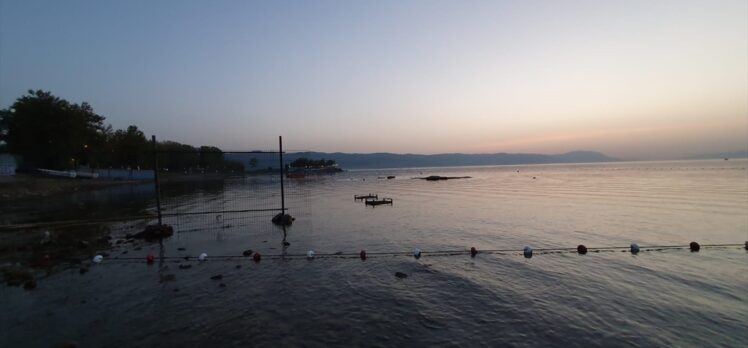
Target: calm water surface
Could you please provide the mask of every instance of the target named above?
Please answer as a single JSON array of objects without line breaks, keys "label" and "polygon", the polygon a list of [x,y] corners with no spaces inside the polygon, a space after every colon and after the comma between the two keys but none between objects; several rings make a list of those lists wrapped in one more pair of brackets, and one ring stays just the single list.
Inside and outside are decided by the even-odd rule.
[{"label": "calm water surface", "polygon": [[[537,254],[528,260],[517,253],[422,257],[390,256],[368,258],[264,259],[258,264],[247,259],[196,261],[172,259],[149,266],[143,260],[149,254],[178,257],[205,252],[212,256],[239,255],[248,248],[266,255],[316,253],[396,252],[470,249],[572,248],[581,243],[591,247],[639,245],[687,245],[692,239],[702,244],[741,243],[748,239],[748,163],[744,160],[524,166],[435,168],[360,171],[287,182],[287,205],[297,220],[286,232],[287,248],[282,245],[284,232],[268,223],[273,213],[191,215],[165,218],[178,232],[163,243],[114,244],[105,261],[81,275],[76,267],[44,276],[34,291],[0,285],[0,346],[45,346],[73,340],[84,346],[318,346],[341,345],[380,346],[642,346],[748,346],[748,254],[742,247],[706,248],[695,254],[683,249],[641,252],[638,256],[623,252]],[[280,200],[274,178],[237,178],[223,182],[165,185],[163,190],[166,213],[275,208]],[[2,214],[3,221],[16,223],[46,219],[121,216],[127,213],[153,211],[152,190],[146,186],[57,198],[40,205],[21,201]],[[371,192],[394,199],[393,206],[366,207],[352,196]],[[115,239],[136,230],[148,221],[135,221],[110,225]],[[472,176],[468,179],[430,182],[410,178],[429,175]],[[378,180],[378,176],[396,175],[394,180]],[[396,278],[394,272],[407,273],[407,279]]]}]

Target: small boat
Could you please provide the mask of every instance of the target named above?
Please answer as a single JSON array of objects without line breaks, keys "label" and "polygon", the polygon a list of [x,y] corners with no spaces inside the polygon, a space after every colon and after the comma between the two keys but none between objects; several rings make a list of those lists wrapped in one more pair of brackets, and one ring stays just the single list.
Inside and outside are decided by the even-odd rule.
[{"label": "small boat", "polygon": [[392,198],[382,198],[381,200],[375,199],[368,199],[365,201],[365,205],[377,206],[378,205],[387,204],[391,205],[394,203],[393,202]]},{"label": "small boat", "polygon": [[75,171],[63,171],[44,169],[38,169],[38,171],[46,175],[50,176],[61,177],[72,178],[76,178],[77,174]]},{"label": "small boat", "polygon": [[394,179],[397,177],[393,176],[387,176],[387,179]]}]

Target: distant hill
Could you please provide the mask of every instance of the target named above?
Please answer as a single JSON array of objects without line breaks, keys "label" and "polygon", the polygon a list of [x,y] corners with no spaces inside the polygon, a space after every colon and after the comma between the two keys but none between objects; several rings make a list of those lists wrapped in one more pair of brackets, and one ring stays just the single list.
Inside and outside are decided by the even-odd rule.
[{"label": "distant hill", "polygon": [[715,153],[709,154],[705,154],[690,156],[684,159],[712,159],[735,158],[748,158],[748,151],[732,151],[734,152]]},{"label": "distant hill", "polygon": [[[457,153],[428,155],[412,154],[377,153],[364,154],[352,153],[342,153],[306,152],[288,153],[284,155],[284,162],[289,163],[298,158],[302,158],[335,160],[342,169],[367,169],[390,168],[425,167],[465,166],[478,165],[507,165],[530,164],[572,163],[606,162],[618,160],[598,152],[588,151],[574,151],[567,153],[555,155],[498,153],[492,154],[465,154]],[[277,158],[273,160],[267,156],[261,156],[265,159],[254,156],[258,159],[257,168],[278,167]],[[249,154],[226,154],[228,159],[239,161],[246,165],[253,156]]]}]

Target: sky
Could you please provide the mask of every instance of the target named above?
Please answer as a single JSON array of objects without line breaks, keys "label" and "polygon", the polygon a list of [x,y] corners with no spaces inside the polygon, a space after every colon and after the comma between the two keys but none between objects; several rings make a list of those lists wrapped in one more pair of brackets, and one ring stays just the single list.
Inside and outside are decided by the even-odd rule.
[{"label": "sky", "polygon": [[6,108],[29,89],[42,89],[75,103],[87,101],[117,129],[135,124],[147,134],[194,145],[215,145],[227,150],[273,149],[282,134],[286,149],[336,152],[465,153],[528,152],[553,154],[576,150],[592,150],[627,159],[662,159],[725,151],[748,150],[748,1],[638,1],[634,0],[586,1],[373,1],[71,1],[0,0],[0,108]]}]

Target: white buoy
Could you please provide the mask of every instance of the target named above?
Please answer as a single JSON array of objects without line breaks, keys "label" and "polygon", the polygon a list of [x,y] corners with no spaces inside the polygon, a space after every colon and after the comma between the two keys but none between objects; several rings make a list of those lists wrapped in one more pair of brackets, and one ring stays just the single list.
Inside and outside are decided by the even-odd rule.
[{"label": "white buoy", "polygon": [[92,261],[95,263],[99,263],[103,261],[103,256],[101,255],[98,255],[94,256]]},{"label": "white buoy", "polygon": [[533,254],[533,248],[529,246],[525,246],[523,250],[523,253],[526,258],[531,258]]},{"label": "white buoy", "polygon": [[307,253],[307,258],[311,259],[315,257],[315,252],[313,250],[309,250]]},{"label": "white buoy", "polygon": [[51,236],[49,231],[45,231],[44,234],[44,235],[41,241],[41,244],[45,244],[50,243],[51,239]]},{"label": "white buoy", "polygon": [[421,254],[421,250],[419,248],[415,248],[413,252],[413,256],[417,259],[420,258]]},{"label": "white buoy", "polygon": [[634,254],[638,253],[640,250],[640,248],[638,244],[636,243],[631,243],[630,248],[631,253]]},{"label": "white buoy", "polygon": [[208,255],[205,253],[201,253],[198,258],[199,261],[205,261],[207,259]]}]

